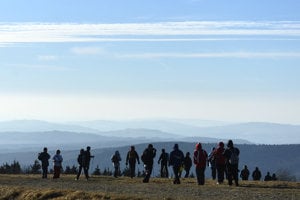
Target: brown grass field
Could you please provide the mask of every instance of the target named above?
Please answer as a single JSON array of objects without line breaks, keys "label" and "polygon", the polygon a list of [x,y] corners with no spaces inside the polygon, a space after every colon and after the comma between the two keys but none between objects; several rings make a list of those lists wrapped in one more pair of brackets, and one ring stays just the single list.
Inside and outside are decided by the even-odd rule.
[{"label": "brown grass field", "polygon": [[234,199],[244,200],[253,199],[281,199],[296,200],[300,199],[300,182],[258,182],[248,181],[240,182],[240,187],[230,186],[224,183],[223,185],[216,185],[215,181],[207,180],[205,186],[198,186],[195,179],[191,178],[185,179],[181,179],[183,184],[177,185],[173,185],[171,179],[151,178],[149,183],[142,183],[142,178],[136,178],[132,179],[125,177],[116,178],[101,176],[92,176],[88,182],[83,178],[75,182],[75,176],[67,175],[63,175],[59,180],[47,179],[41,179],[41,175],[0,175],[0,200],[44,200],[48,199],[63,200],[71,200],[84,199],[82,200],[95,199],[133,200],[142,199],[163,199],[167,200],[178,199],[185,199],[189,200],[196,199],[225,200]]}]

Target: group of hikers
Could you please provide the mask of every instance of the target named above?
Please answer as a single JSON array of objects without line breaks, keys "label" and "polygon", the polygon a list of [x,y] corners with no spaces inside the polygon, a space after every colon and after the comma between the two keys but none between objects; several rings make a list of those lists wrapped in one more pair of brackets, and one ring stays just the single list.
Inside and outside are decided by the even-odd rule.
[{"label": "group of hikers", "polygon": [[[158,159],[158,164],[160,164],[160,173],[161,177],[169,177],[168,167],[172,166],[174,177],[173,184],[179,184],[183,169],[186,172],[184,176],[185,178],[189,177],[191,168],[194,163],[196,175],[198,185],[205,185],[205,170],[209,165],[211,169],[212,180],[217,180],[217,184],[222,184],[226,177],[229,185],[233,185],[233,181],[237,187],[239,184],[239,156],[240,152],[238,148],[234,147],[233,141],[229,140],[226,146],[223,142],[219,142],[217,146],[213,148],[209,154],[203,149],[201,143],[196,143],[192,157],[189,151],[185,155],[179,148],[179,144],[174,144],[173,149],[170,154],[166,152],[164,148],[161,151],[161,153]],[[140,156],[132,145],[127,153],[125,163],[127,167],[129,165],[130,178],[136,177],[136,164],[140,164],[140,158],[144,165],[144,175],[143,182],[148,183],[151,176],[157,151],[150,143]],[[78,180],[83,170],[86,180],[89,180],[89,170],[91,158],[93,158],[90,151],[92,147],[88,146],[86,150],[81,149],[77,159],[79,167],[75,180]],[[48,169],[50,156],[46,147],[45,147],[38,157],[42,164],[42,178],[47,178]],[[52,159],[54,167],[53,179],[59,178],[63,159],[58,149]],[[115,151],[111,158],[114,168],[113,176],[117,178],[121,174],[120,169],[121,156],[119,151]],[[246,164],[240,174],[241,180],[248,180],[250,173]],[[257,166],[252,174],[253,180],[261,180],[261,173]],[[276,175],[271,176],[269,171],[264,180],[266,181],[273,180],[277,180]]]},{"label": "group of hikers", "polygon": [[[76,178],[76,180],[78,180],[83,169],[85,176],[88,181],[89,177],[89,173],[88,172],[90,164],[90,160],[95,156],[92,156],[90,151],[92,147],[88,146],[87,146],[86,150],[82,149],[81,149],[79,154],[77,158],[78,166],[79,164],[79,169]],[[51,157],[49,153],[48,154],[48,149],[45,147],[42,152],[38,154],[38,158],[41,162],[42,170],[42,178],[48,179],[47,178],[49,164],[49,160]],[[60,153],[62,152],[58,149],[52,159],[54,167],[53,174],[53,179],[56,179],[60,177],[60,174],[62,166],[63,158]]]},{"label": "group of hikers", "polygon": [[[240,175],[241,179],[247,181],[245,180],[249,180],[250,172],[246,164],[243,169],[241,171]],[[254,171],[252,173],[252,179],[255,181],[260,181],[262,177],[261,171],[260,171],[258,167],[256,167]],[[267,172],[266,177],[265,175],[264,181],[276,181],[277,179],[276,175],[274,172],[271,177],[270,172]]]},{"label": "group of hikers", "polygon": [[[207,166],[212,166],[212,177],[218,177],[217,185],[223,183],[225,178],[225,172],[228,180],[228,184],[232,185],[234,180],[235,185],[238,186],[238,178],[239,180],[238,172],[239,156],[240,152],[238,148],[234,147],[232,140],[229,140],[226,149],[221,141],[215,149],[208,155],[206,151],[202,147],[202,143],[197,143],[194,150],[192,159],[189,151],[185,154],[179,149],[179,145],[175,144],[172,151],[168,154],[163,147],[157,163],[161,165],[160,171],[161,177],[169,177],[168,166],[172,166],[174,177],[173,184],[180,184],[180,179],[183,168],[186,173],[184,177],[189,177],[190,171],[193,164],[195,165],[197,181],[198,185],[205,185],[205,171]],[[144,164],[144,177],[143,182],[145,183],[149,182],[153,167],[155,157],[157,150],[150,143],[147,148],[143,152],[141,156],[141,160]],[[134,146],[131,146],[126,156],[126,167],[129,163],[130,176],[132,179],[135,175],[135,171],[136,163],[140,164],[140,159],[138,154],[136,151]],[[116,178],[120,171],[120,163],[121,159],[119,151],[116,151],[111,160],[115,168],[114,175]]]}]

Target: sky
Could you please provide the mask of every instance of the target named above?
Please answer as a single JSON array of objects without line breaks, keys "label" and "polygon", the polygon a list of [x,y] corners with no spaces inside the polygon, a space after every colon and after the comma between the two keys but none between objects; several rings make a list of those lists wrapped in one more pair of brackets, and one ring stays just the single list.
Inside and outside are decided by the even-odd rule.
[{"label": "sky", "polygon": [[33,119],[52,121],[80,121],[104,119],[109,120],[148,119],[199,119],[238,122],[258,121],[295,124],[300,124],[300,5],[299,0],[249,0],[245,1],[235,0],[126,0],[112,0],[108,1],[92,0],[26,0],[0,1],[0,120]]}]

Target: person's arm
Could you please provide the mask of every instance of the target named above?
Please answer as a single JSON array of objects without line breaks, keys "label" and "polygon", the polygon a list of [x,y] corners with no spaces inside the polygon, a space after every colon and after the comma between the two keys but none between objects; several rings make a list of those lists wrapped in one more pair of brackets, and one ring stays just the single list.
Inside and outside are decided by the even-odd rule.
[{"label": "person's arm", "polygon": [[137,152],[135,151],[137,162],[138,160],[138,164],[140,164],[139,156]]}]

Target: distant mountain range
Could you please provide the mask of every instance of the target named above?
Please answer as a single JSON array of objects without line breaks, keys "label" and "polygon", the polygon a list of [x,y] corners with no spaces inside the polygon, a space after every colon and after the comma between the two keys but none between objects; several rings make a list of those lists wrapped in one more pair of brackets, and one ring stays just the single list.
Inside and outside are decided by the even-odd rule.
[{"label": "distant mountain range", "polygon": [[[139,120],[117,121],[102,121],[104,120],[66,123],[53,123],[36,120],[21,120],[0,122],[0,133],[2,136],[2,141],[5,141],[4,135],[12,137],[18,133],[25,133],[23,143],[30,143],[28,138],[39,138],[38,135],[42,133],[44,136],[55,133],[61,135],[65,135],[65,138],[73,137],[74,139],[66,139],[65,142],[75,143],[75,139],[78,138],[78,134],[90,134],[82,136],[85,140],[79,139],[83,142],[89,142],[88,137],[94,141],[99,141],[116,140],[120,138],[125,141],[127,139],[135,143],[149,140],[154,141],[184,141],[188,142],[192,140],[202,140],[205,142],[215,142],[222,140],[232,139],[239,143],[275,144],[300,144],[300,125],[293,125],[257,122],[241,123],[230,123],[217,121],[201,120],[177,120]],[[30,133],[36,134],[36,137],[25,135]],[[75,134],[74,137],[66,134]],[[6,140],[18,141],[9,138]]]}]

